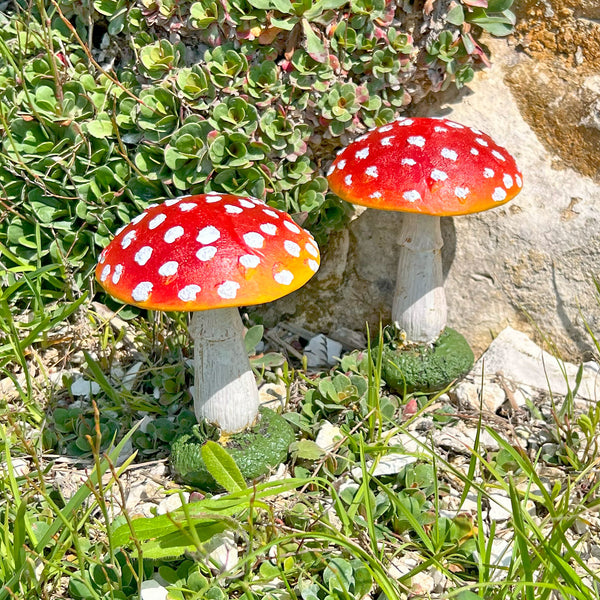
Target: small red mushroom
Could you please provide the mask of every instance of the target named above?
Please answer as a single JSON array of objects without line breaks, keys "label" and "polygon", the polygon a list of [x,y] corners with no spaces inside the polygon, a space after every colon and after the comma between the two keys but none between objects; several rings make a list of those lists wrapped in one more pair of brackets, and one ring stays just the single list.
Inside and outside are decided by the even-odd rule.
[{"label": "small red mushroom", "polygon": [[160,205],[149,208],[121,230],[100,256],[95,276],[108,293],[123,302],[153,310],[194,312],[190,328],[195,346],[195,411],[198,419],[205,418],[228,433],[239,431],[254,423],[258,412],[258,391],[244,346],[242,322],[236,307],[263,303],[282,297],[302,286],[319,268],[319,249],[311,234],[301,228],[286,214],[254,198],[223,194],[210,193],[168,200]]},{"label": "small red mushroom", "polygon": [[331,190],[346,201],[372,208],[405,212],[401,232],[401,249],[391,319],[405,330],[409,341],[429,343],[436,340],[446,325],[446,303],[442,278],[440,217],[474,213],[499,206],[509,201],[522,189],[522,175],[511,155],[483,132],[446,119],[424,118],[400,118],[395,122],[379,127],[360,137],[342,150],[332,164],[327,175]]}]

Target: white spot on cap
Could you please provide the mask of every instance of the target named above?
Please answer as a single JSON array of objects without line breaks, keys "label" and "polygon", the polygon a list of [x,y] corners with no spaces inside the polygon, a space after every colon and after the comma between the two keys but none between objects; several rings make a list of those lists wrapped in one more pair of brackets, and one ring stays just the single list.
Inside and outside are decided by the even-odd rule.
[{"label": "white spot on cap", "polygon": [[196,240],[202,244],[209,244],[214,242],[219,239],[221,235],[219,230],[216,227],[209,225],[200,230],[196,239]]},{"label": "white spot on cap", "polygon": [[120,227],[116,230],[115,236],[118,236],[127,226],[128,225],[124,225]]},{"label": "white spot on cap", "polygon": [[476,142],[482,146],[486,147],[488,146],[488,142],[487,141],[479,137],[475,139]]},{"label": "white spot on cap", "polygon": [[416,161],[410,158],[404,158],[401,160],[401,164],[410,166],[414,166],[416,163]]},{"label": "white spot on cap", "polygon": [[447,148],[443,148],[441,151],[441,156],[450,160],[455,161],[457,160],[458,156],[457,152],[453,150]]},{"label": "white spot on cap", "polygon": [[447,132],[448,130],[447,128],[439,126],[435,126],[437,127],[434,127],[434,131],[438,133],[440,133]]},{"label": "white spot on cap", "polygon": [[248,246],[252,248],[262,248],[264,243],[265,238],[258,233],[254,232],[250,232],[243,235],[243,239]]},{"label": "white spot on cap", "polygon": [[398,125],[403,126],[407,126],[412,125],[414,121],[412,119],[401,117],[400,116],[397,120]]},{"label": "white spot on cap", "polygon": [[492,155],[502,161],[504,161],[506,160],[504,156],[499,152],[495,150],[494,149],[491,153]]},{"label": "white spot on cap", "polygon": [[148,227],[148,228],[152,230],[154,229],[164,222],[167,218],[165,214],[161,213],[160,213],[149,222]]},{"label": "white spot on cap", "polygon": [[270,223],[264,223],[260,225],[261,232],[262,231],[268,235],[276,235],[277,231],[277,227],[274,224]]},{"label": "white spot on cap", "polygon": [[136,232],[137,231],[134,230],[130,231],[122,238],[121,243],[121,248],[126,249],[136,238]]},{"label": "white spot on cap", "polygon": [[420,193],[416,190],[410,190],[403,193],[403,198],[409,202],[414,202],[421,199],[421,197]]},{"label": "white spot on cap", "polygon": [[300,233],[300,228],[292,221],[288,220],[284,220],[283,225],[289,230],[294,233]]},{"label": "white spot on cap", "polygon": [[254,208],[255,206],[255,204],[249,200],[247,199],[242,198],[238,199],[238,201],[241,206],[245,208]]},{"label": "white spot on cap", "polygon": [[384,133],[392,130],[394,126],[390,125],[386,125],[379,128],[379,132]]},{"label": "white spot on cap", "polygon": [[182,236],[183,237],[184,231],[183,227],[179,226],[175,226],[166,231],[164,238],[165,243],[172,243]]},{"label": "white spot on cap", "polygon": [[111,271],[111,267],[110,265],[106,265],[102,270],[100,277],[100,279],[103,283],[109,276]]},{"label": "white spot on cap", "polygon": [[376,191],[369,195],[369,197],[375,199],[380,198],[382,197],[382,193],[380,191]]},{"label": "white spot on cap", "polygon": [[144,219],[147,213],[145,212],[142,213],[134,218],[131,222],[132,224],[136,224],[140,222],[143,218]]},{"label": "white spot on cap", "polygon": [[270,209],[263,209],[263,212],[269,216],[273,218],[279,218],[279,214],[276,212]]},{"label": "white spot on cap", "polygon": [[294,279],[294,275],[289,271],[287,270],[283,270],[274,274],[275,281],[283,285],[290,285]]},{"label": "white spot on cap", "polygon": [[319,268],[319,263],[316,261],[312,259],[308,259],[307,263],[308,263],[309,268],[314,272],[316,272]]},{"label": "white spot on cap", "polygon": [[164,205],[167,206],[171,206],[179,202],[182,198],[180,197],[177,198],[169,199],[164,202]]},{"label": "white spot on cap", "polygon": [[183,212],[188,212],[192,210],[198,206],[197,203],[189,202],[184,202],[186,203],[182,203],[179,205],[179,209]]},{"label": "white spot on cap", "polygon": [[137,302],[142,302],[148,300],[153,288],[153,283],[145,281],[140,283],[133,289],[132,294],[132,299]]},{"label": "white spot on cap", "polygon": [[308,253],[312,255],[313,257],[317,257],[319,254],[318,247],[313,243],[310,242],[306,243],[305,247]]},{"label": "white spot on cap", "polygon": [[457,129],[463,129],[464,127],[464,126],[458,123],[451,121],[445,121],[445,124],[450,127]]},{"label": "white spot on cap", "polygon": [[358,142],[362,141],[368,138],[368,136],[369,135],[365,134],[355,139],[357,140],[354,141]]},{"label": "white spot on cap", "polygon": [[211,260],[215,255],[217,251],[217,248],[213,246],[205,246],[201,248],[196,252],[196,257],[200,260],[205,262]]},{"label": "white spot on cap", "polygon": [[352,185],[352,175],[347,175],[344,180],[345,184],[349,186]]},{"label": "white spot on cap", "polygon": [[503,183],[506,188],[509,189],[513,186],[513,181],[512,177],[508,174],[504,174],[503,177]]},{"label": "white spot on cap", "polygon": [[493,178],[495,174],[495,172],[490,168],[485,168],[483,174],[485,179],[486,178]]},{"label": "white spot on cap", "polygon": [[479,150],[478,150],[475,148],[471,148],[470,152],[471,154],[476,156],[479,155]]},{"label": "white spot on cap", "polygon": [[256,268],[260,263],[260,258],[257,256],[249,254],[245,254],[247,255],[242,255],[239,259],[240,264],[247,268]]},{"label": "white spot on cap", "polygon": [[221,196],[217,194],[211,194],[213,193],[206,195],[205,199],[206,203],[214,203],[219,201],[222,200],[222,196]]},{"label": "white spot on cap", "polygon": [[299,257],[301,249],[299,245],[296,243],[290,240],[285,240],[284,243],[284,247],[287,252],[291,255],[295,257]]},{"label": "white spot on cap", "polygon": [[376,166],[371,166],[367,168],[365,172],[368,176],[376,178],[378,177],[378,170]]},{"label": "white spot on cap", "polygon": [[519,174],[515,174],[515,180],[518,186],[518,187],[522,187],[522,180]]},{"label": "white spot on cap", "polygon": [[336,168],[336,167],[333,163],[329,168],[326,173],[326,176],[328,176],[332,175]]},{"label": "white spot on cap", "polygon": [[168,277],[173,275],[177,272],[179,265],[177,261],[167,261],[159,268],[158,272],[161,276]]},{"label": "white spot on cap", "polygon": [[184,302],[190,302],[196,300],[196,296],[201,290],[201,286],[194,284],[190,284],[181,289],[178,293],[178,298]]},{"label": "white spot on cap", "polygon": [[217,294],[224,299],[233,299],[236,297],[238,289],[240,288],[240,284],[236,282],[232,281],[226,281],[220,285],[217,290]]},{"label": "white spot on cap", "polygon": [[455,190],[455,194],[458,198],[465,199],[469,193],[470,192],[469,188],[465,187],[456,187]]},{"label": "white spot on cap", "polygon": [[370,148],[366,147],[364,149],[357,151],[355,155],[356,159],[364,159],[368,157],[369,155],[369,149]]},{"label": "white spot on cap", "polygon": [[105,262],[107,253],[107,249],[104,249],[101,253],[99,259],[99,263],[102,264]]},{"label": "white spot on cap", "polygon": [[232,214],[239,214],[243,212],[243,209],[239,207],[232,205],[227,204],[224,208],[227,213]]},{"label": "white spot on cap", "polygon": [[492,195],[492,199],[497,202],[503,201],[506,197],[507,195],[505,190],[501,188],[497,187],[494,191]]},{"label": "white spot on cap", "polygon": [[339,161],[338,160],[337,167],[340,171],[341,170],[345,168],[347,162],[345,159],[343,159]]},{"label": "white spot on cap", "polygon": [[411,136],[407,138],[407,142],[412,145],[414,145],[422,148],[425,144],[426,141],[424,137],[420,136]]},{"label": "white spot on cap", "polygon": [[447,173],[443,171],[436,169],[435,169],[430,174],[431,178],[435,181],[443,181],[447,179],[448,177]]},{"label": "white spot on cap", "polygon": [[382,146],[391,146],[392,144],[392,140],[396,137],[394,136],[387,136],[389,137],[382,138],[380,142]]},{"label": "white spot on cap", "polygon": [[147,263],[151,256],[153,251],[153,248],[149,246],[144,246],[138,250],[134,257],[134,261],[141,266],[143,266]]},{"label": "white spot on cap", "polygon": [[112,280],[113,284],[118,284],[118,283],[123,272],[123,265],[118,263],[115,267],[114,274],[113,272]]}]

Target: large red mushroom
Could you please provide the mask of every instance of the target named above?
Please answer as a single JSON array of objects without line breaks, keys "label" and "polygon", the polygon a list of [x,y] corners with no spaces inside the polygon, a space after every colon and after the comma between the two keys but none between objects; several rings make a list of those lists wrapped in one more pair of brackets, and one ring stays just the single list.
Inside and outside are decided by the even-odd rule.
[{"label": "large red mushroom", "polygon": [[509,201],[522,189],[522,175],[511,155],[483,132],[446,119],[426,118],[399,118],[395,122],[379,127],[360,137],[342,150],[330,167],[328,179],[331,190],[346,201],[371,208],[404,212],[400,234],[401,248],[391,318],[412,342],[433,343],[446,327],[447,310],[442,278],[440,217],[475,213],[499,206]]},{"label": "large red mushroom", "polygon": [[259,404],[257,387],[244,346],[244,330],[237,307],[262,303],[282,297],[303,285],[319,268],[319,249],[311,234],[301,228],[284,212],[277,210],[254,198],[223,194],[210,193],[173,199],[147,209],[122,230],[102,253],[96,271],[96,278],[109,294],[126,303],[153,310],[194,312],[190,328],[195,347],[195,411],[198,419],[206,419],[228,434],[246,429],[257,420]]}]

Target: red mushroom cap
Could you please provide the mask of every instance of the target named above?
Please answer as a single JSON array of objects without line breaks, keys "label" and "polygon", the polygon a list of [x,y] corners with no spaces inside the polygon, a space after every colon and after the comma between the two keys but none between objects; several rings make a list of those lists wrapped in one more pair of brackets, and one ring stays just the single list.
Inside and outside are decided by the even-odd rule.
[{"label": "red mushroom cap", "polygon": [[474,213],[492,208],[508,202],[519,192],[522,186],[522,175],[511,155],[481,131],[445,119],[427,118],[401,118],[394,122],[375,129],[357,139],[340,152],[328,171],[328,179],[331,190],[341,198],[349,202],[373,208],[446,216]]},{"label": "red mushroom cap", "polygon": [[279,298],[302,286],[319,268],[319,249],[311,234],[298,226],[287,214],[254,198],[212,193],[173,199],[148,209],[123,228],[101,254],[96,270],[96,278],[108,293],[121,301],[148,309],[168,311],[194,311],[263,303]]}]

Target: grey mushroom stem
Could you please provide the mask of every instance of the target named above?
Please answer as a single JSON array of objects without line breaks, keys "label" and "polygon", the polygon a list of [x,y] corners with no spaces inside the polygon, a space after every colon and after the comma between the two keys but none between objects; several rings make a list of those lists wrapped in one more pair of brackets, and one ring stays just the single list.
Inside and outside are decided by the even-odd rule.
[{"label": "grey mushroom stem", "polygon": [[250,365],[244,342],[244,329],[237,307],[194,312],[189,330],[194,342],[195,367],[194,396],[194,410],[198,420],[205,419],[220,428],[223,433],[233,433],[244,430],[256,421],[259,407],[259,396],[256,381]]},{"label": "grey mushroom stem", "polygon": [[440,217],[411,213],[404,213],[400,236],[400,251],[397,277],[392,309],[392,320],[405,331],[408,341],[419,343],[432,343],[437,339],[445,327],[447,318],[447,308],[442,274],[441,250],[443,243],[440,227]]}]

